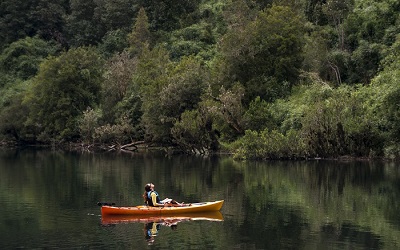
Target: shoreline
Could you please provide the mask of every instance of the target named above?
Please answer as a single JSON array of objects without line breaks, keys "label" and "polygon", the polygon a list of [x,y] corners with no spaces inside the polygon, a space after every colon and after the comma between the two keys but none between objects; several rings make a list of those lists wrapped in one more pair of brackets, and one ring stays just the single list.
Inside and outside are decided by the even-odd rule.
[{"label": "shoreline", "polygon": [[[121,149],[119,145],[97,144],[85,144],[81,142],[71,143],[73,142],[54,144],[20,144],[13,142],[8,142],[0,141],[0,149],[20,150],[30,148],[43,149],[60,150],[74,152],[101,153],[113,152],[132,153],[141,153],[146,152],[163,153],[166,155],[175,155],[180,154],[185,155],[202,156],[206,157],[211,156],[231,156],[233,159],[233,153],[225,150],[221,150],[216,152],[208,152],[204,154],[196,153],[189,153],[179,149],[179,148],[172,146],[167,146],[153,145],[145,143],[141,143],[141,145],[134,146]],[[394,159],[382,157],[371,157],[361,156],[341,155],[343,156],[331,157],[303,157],[295,159],[282,158],[260,159],[235,159],[238,161],[316,161],[320,160],[329,161],[338,161],[342,162],[351,161],[374,161],[395,162],[399,162],[400,159]]]}]

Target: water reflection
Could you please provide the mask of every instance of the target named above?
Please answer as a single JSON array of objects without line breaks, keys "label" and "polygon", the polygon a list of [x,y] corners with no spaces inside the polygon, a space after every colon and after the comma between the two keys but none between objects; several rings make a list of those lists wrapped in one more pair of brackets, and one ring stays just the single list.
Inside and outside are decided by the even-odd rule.
[{"label": "water reflection", "polygon": [[222,213],[218,211],[209,211],[211,212],[188,213],[173,215],[110,215],[102,216],[102,225],[118,224],[125,223],[148,223],[152,222],[159,223],[165,225],[171,225],[176,224],[180,222],[199,221],[213,221],[220,222],[224,220]]},{"label": "water reflection", "polygon": [[153,245],[159,233],[162,228],[169,228],[173,230],[178,230],[178,224],[181,223],[186,222],[205,221],[220,222],[224,221],[222,213],[218,211],[214,211],[212,212],[194,213],[190,213],[179,215],[157,216],[135,215],[123,216],[119,215],[115,216],[110,216],[110,215],[102,217],[102,225],[106,226],[130,223],[139,223],[143,224],[144,237],[148,245]]},{"label": "water reflection", "polygon": [[[247,163],[236,167],[241,169],[243,192],[242,206],[246,208],[244,212],[233,211],[229,213],[242,215],[235,218],[236,225],[242,229],[243,234],[252,235],[257,235],[255,244],[256,248],[274,245],[275,248],[288,248],[315,249],[326,248],[327,243],[331,249],[340,249],[345,246],[357,249],[395,249],[399,247],[398,210],[400,202],[399,177],[399,170],[395,165],[378,162],[366,162],[314,161],[305,163],[299,162]],[[268,242],[263,239],[277,239]],[[230,208],[228,199],[226,206]]]},{"label": "water reflection", "polygon": [[[146,248],[148,243],[144,240],[144,228],[159,229],[155,243],[160,249],[175,245],[177,237],[181,249],[326,249],[400,249],[400,169],[397,163],[358,161],[314,161],[292,162],[288,161],[254,162],[237,162],[228,157],[216,157],[208,158],[185,156],[174,156],[168,157],[149,154],[81,154],[43,150],[0,152],[0,231],[0,249],[29,248]],[[225,199],[225,204],[221,211],[224,216],[223,221],[216,223],[202,220],[178,218],[177,230],[163,230],[176,222],[172,219],[160,218],[148,220],[142,218],[100,218],[100,211],[96,203],[100,200],[114,202],[119,206],[131,206],[143,203],[142,198],[143,186],[149,182],[156,182],[159,191],[166,197],[173,197],[186,203]],[[99,227],[99,219],[103,225],[112,225]]]}]

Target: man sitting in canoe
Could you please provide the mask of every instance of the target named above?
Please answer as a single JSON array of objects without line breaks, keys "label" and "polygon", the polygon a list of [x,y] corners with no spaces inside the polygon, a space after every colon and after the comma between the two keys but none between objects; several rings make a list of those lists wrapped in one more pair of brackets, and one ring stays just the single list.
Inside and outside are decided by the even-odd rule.
[{"label": "man sitting in canoe", "polygon": [[145,191],[143,195],[144,200],[147,205],[156,207],[165,206],[178,206],[183,205],[172,199],[166,198],[162,200],[161,201],[158,194],[154,189],[154,185],[153,183],[149,183],[145,185]]}]

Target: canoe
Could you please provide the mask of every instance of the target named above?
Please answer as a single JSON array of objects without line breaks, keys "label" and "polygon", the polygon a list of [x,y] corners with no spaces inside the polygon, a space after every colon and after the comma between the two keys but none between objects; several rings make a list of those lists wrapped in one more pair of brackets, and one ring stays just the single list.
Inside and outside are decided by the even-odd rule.
[{"label": "canoe", "polygon": [[165,223],[166,224],[189,221],[207,221],[220,222],[224,220],[221,212],[217,211],[207,211],[209,212],[186,213],[182,214],[160,215],[142,215],[144,214],[138,215],[108,215],[102,216],[102,224],[105,225],[125,223],[145,223],[145,224],[153,222],[161,224]]},{"label": "canoe", "polygon": [[141,206],[127,207],[107,206],[109,205],[102,206],[101,209],[102,216],[111,215],[163,215],[174,214],[191,213],[213,211],[219,211],[222,207],[224,200],[219,200],[221,201],[206,202],[186,204],[182,206],[160,207],[154,207],[142,205]]}]

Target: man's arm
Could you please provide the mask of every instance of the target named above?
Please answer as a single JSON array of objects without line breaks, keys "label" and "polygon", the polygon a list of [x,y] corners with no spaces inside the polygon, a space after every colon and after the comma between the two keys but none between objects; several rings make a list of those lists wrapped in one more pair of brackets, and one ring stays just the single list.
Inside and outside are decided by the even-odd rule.
[{"label": "man's arm", "polygon": [[153,191],[151,194],[152,202],[154,206],[165,206],[163,204],[157,203],[157,196]]}]

